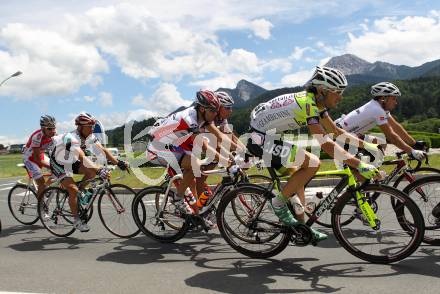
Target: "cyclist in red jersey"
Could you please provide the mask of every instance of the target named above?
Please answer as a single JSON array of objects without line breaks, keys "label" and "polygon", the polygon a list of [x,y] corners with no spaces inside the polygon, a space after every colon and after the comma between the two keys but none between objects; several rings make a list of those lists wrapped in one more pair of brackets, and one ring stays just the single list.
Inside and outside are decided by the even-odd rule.
[{"label": "cyclist in red jersey", "polygon": [[29,176],[31,178],[37,183],[37,197],[40,198],[42,193],[46,187],[46,182],[41,171],[42,167],[51,168],[48,162],[44,160],[44,152],[49,150],[52,142],[52,138],[56,133],[56,121],[54,117],[49,115],[43,115],[40,119],[40,129],[32,133],[23,149],[23,158],[26,169]]},{"label": "cyclist in red jersey", "polygon": [[[220,103],[216,95],[210,91],[198,91],[196,97],[196,105],[188,108],[157,121],[153,127],[149,130],[150,142],[147,148],[147,157],[150,162],[156,163],[164,166],[168,165],[176,171],[180,172],[182,167],[183,178],[177,189],[177,194],[174,200],[174,204],[179,211],[183,214],[193,214],[197,212],[184,200],[184,195],[187,188],[192,186],[195,178],[196,182],[196,191],[199,196],[204,189],[204,182],[200,174],[197,173],[203,164],[203,162],[193,154],[193,148],[204,149],[209,154],[213,154],[216,160],[228,164],[229,160],[221,155],[213,148],[208,145],[203,137],[198,137],[204,127],[210,128],[218,114],[220,106]],[[214,127],[213,134],[218,138],[222,138],[219,130]]]}]

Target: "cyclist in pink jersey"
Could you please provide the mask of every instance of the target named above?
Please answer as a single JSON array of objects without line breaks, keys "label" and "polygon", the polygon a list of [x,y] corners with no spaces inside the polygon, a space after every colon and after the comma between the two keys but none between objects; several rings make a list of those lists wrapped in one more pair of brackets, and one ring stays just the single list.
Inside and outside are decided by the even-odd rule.
[{"label": "cyclist in pink jersey", "polygon": [[44,152],[49,150],[52,143],[52,138],[56,133],[56,121],[54,117],[49,115],[43,115],[40,119],[40,129],[32,133],[23,149],[23,157],[25,166],[28,173],[29,177],[33,178],[37,185],[37,197],[39,199],[46,186],[46,183],[41,171],[42,167],[50,168],[49,163],[44,160]]}]

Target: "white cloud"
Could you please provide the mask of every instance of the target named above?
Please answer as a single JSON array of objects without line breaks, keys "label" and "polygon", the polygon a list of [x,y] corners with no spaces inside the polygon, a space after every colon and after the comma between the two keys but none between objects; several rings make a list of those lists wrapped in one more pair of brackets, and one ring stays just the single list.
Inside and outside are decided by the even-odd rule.
[{"label": "white cloud", "polygon": [[312,75],[314,71],[314,69],[310,69],[312,70],[303,70],[287,75],[283,77],[280,83],[280,86],[291,87],[299,86],[303,86],[310,78]]},{"label": "white cloud", "polygon": [[265,19],[256,19],[251,22],[251,27],[253,31],[256,36],[266,40],[270,38],[271,34],[271,32],[270,31],[273,26],[273,24]]},{"label": "white cloud", "polygon": [[371,24],[367,28],[364,32],[358,35],[349,34],[349,41],[346,46],[345,51],[359,56],[371,62],[379,60],[389,62],[395,64],[402,64],[414,66],[440,58],[440,53],[435,49],[440,47],[440,14],[436,11],[432,11],[428,16],[410,16],[402,18],[390,17],[386,17],[376,20]]},{"label": "white cloud", "polygon": [[306,51],[313,51],[313,49],[309,47],[305,47],[301,48],[301,47],[296,46],[295,45],[294,50],[290,56],[289,55],[289,59],[298,60],[300,60],[303,56]]},{"label": "white cloud", "polygon": [[107,92],[100,92],[99,96],[99,102],[102,107],[111,107],[113,104],[113,97],[111,93]]},{"label": "white cloud", "polygon": [[8,76],[17,70],[21,70],[24,74],[11,80],[2,86],[2,95],[9,95],[19,97],[46,96],[67,94],[77,91],[82,85],[95,83],[97,73],[108,71],[107,63],[102,58],[96,48],[88,44],[81,44],[73,42],[60,33],[45,30],[35,29],[25,24],[9,24],[0,30],[0,41],[6,50],[0,49],[0,76]]},{"label": "white cloud", "polygon": [[24,137],[8,136],[0,135],[0,144],[3,144],[4,146],[8,146],[12,144],[22,144],[26,143],[27,139],[28,138]]},{"label": "white cloud", "polygon": [[134,96],[131,103],[136,106],[140,106],[146,108],[152,115],[150,116],[161,116],[166,115],[171,112],[182,106],[189,106],[191,103],[191,101],[183,99],[177,89],[173,84],[163,83],[159,87],[152,95],[152,97],[147,99],[141,94]]},{"label": "white cloud", "polygon": [[89,102],[89,103],[94,101],[96,98],[93,96],[84,96],[83,99],[84,97],[84,101]]}]

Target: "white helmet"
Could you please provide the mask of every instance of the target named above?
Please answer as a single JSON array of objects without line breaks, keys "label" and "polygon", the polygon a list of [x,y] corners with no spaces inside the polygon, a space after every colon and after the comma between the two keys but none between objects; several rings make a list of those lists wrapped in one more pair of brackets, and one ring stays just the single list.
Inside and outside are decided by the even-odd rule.
[{"label": "white helmet", "polygon": [[400,91],[397,86],[389,82],[382,82],[377,84],[376,84],[371,87],[371,95],[375,97],[388,96],[401,96],[401,95]]},{"label": "white helmet", "polygon": [[312,77],[307,84],[315,86],[321,85],[325,87],[324,88],[332,90],[338,90],[341,92],[348,86],[347,80],[343,73],[337,69],[332,68],[328,67],[323,67],[317,66],[315,71]]},{"label": "white helmet", "polygon": [[216,91],[215,94],[219,100],[221,105],[227,107],[232,107],[233,103],[234,105],[234,101],[233,99],[227,92],[221,91]]}]

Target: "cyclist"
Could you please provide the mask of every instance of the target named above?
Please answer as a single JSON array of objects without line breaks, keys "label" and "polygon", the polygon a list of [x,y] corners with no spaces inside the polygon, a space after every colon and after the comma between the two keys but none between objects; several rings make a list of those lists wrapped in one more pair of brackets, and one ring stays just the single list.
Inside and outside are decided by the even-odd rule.
[{"label": "cyclist", "polygon": [[203,128],[211,129],[217,138],[221,138],[221,133],[212,125],[219,112],[220,103],[216,95],[210,91],[205,90],[197,92],[196,97],[195,105],[157,121],[153,127],[149,130],[150,141],[147,147],[147,159],[151,162],[165,166],[169,164],[171,168],[178,172],[182,170],[183,178],[177,188],[177,193],[173,202],[178,211],[183,214],[194,214],[198,212],[195,206],[191,207],[188,202],[192,203],[195,199],[190,199],[184,200],[185,192],[188,187],[192,188],[195,178],[196,185],[195,189],[196,195],[200,195],[204,190],[205,185],[202,177],[199,172],[203,163],[194,153],[194,147],[200,148],[202,145],[206,150],[206,152],[214,155],[215,159],[228,164],[229,160],[207,144],[203,136],[198,138],[198,136]]},{"label": "cyclist", "polygon": [[[214,93],[220,102],[220,106],[218,114],[213,123],[206,126],[207,127],[202,128],[202,132],[215,134],[217,141],[217,152],[225,152],[222,154],[228,154],[232,151],[239,151],[241,152],[246,150],[246,148],[236,135],[233,132],[228,120],[232,112],[232,106],[234,105],[234,101],[232,97],[227,93],[223,91],[216,91]],[[205,186],[205,190],[211,193],[210,187]],[[203,176],[203,179],[206,180],[206,176]],[[209,138],[207,141],[209,142]]]},{"label": "cyclist", "polygon": [[[297,214],[298,220],[294,218],[286,203],[296,192],[303,206],[305,201],[304,186],[319,169],[320,161],[317,156],[297,147],[293,143],[283,140],[282,135],[285,131],[298,129],[303,126],[307,126],[308,130],[319,143],[322,149],[332,157],[342,158],[346,164],[358,170],[363,177],[369,179],[375,176],[378,171],[374,166],[364,163],[348,153],[336,144],[328,134],[344,135],[363,147],[363,142],[337,127],[327,112],[327,108],[334,108],[341,99],[343,91],[347,86],[347,81],[344,75],[338,70],[331,68],[317,66],[312,78],[306,83],[306,91],[281,95],[255,107],[251,113],[251,134],[247,146],[248,150],[256,156],[261,157],[266,166],[270,166],[282,173],[286,173],[286,167],[295,166],[296,172],[291,176],[282,190],[271,201],[271,205],[275,213],[284,225],[294,226],[304,222],[304,213]],[[320,241],[327,238],[327,235],[311,228],[315,240]]]},{"label": "cyclist", "polygon": [[418,146],[416,141],[395,119],[390,113],[397,105],[397,97],[401,97],[401,93],[397,86],[389,82],[382,82],[376,84],[371,87],[371,94],[373,98],[368,102],[362,106],[346,115],[342,115],[339,119],[335,120],[337,126],[365,140],[377,142],[376,138],[371,137],[364,135],[368,131],[377,125],[385,135],[387,140],[415,158],[420,161],[425,157],[424,151],[416,150]]},{"label": "cyclist", "polygon": [[25,167],[30,178],[34,179],[37,185],[37,198],[40,199],[43,191],[46,187],[46,182],[42,174],[41,169],[42,167],[50,168],[49,162],[45,160],[44,152],[49,150],[53,137],[56,133],[56,121],[54,117],[49,115],[43,115],[40,119],[40,129],[32,133],[23,149],[23,156]]},{"label": "cyclist", "polygon": [[107,160],[116,165],[122,170],[128,169],[128,163],[115,158],[109,151],[100,144],[98,140],[93,134],[93,130],[96,120],[91,114],[83,112],[78,115],[75,119],[76,130],[71,132],[54,137],[54,147],[50,154],[50,166],[53,174],[60,180],[62,185],[69,192],[69,205],[74,216],[74,227],[82,232],[89,232],[89,226],[78,217],[77,195],[82,192],[78,191],[84,187],[78,187],[73,179],[73,174],[84,174],[83,180],[93,179],[97,175],[104,179],[110,178],[109,171],[93,163],[86,155],[85,151],[89,150],[99,157],[102,156]]},{"label": "cyclist", "polygon": [[221,91],[216,91],[215,93],[219,100],[221,105],[219,111],[219,113],[216,119],[215,124],[220,131],[225,134],[231,137],[232,142],[231,143],[231,150],[245,150],[246,148],[233,131],[230,124],[228,123],[228,119],[232,113],[232,108],[234,104],[234,100],[227,92]]}]

